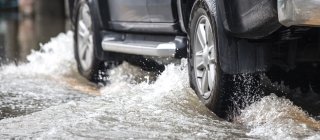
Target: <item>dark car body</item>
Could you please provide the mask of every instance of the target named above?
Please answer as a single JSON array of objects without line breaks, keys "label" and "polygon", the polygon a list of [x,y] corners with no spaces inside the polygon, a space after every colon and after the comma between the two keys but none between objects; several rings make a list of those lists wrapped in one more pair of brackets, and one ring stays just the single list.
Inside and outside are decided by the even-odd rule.
[{"label": "dark car body", "polygon": [[[151,36],[160,40],[164,40],[170,36],[180,36],[185,37],[184,41],[186,41],[188,28],[188,23],[192,6],[195,0],[93,0],[92,5],[96,11],[97,15],[97,19],[105,30],[112,31],[122,34],[135,34],[150,35],[151,40],[155,40]],[[243,3],[242,0],[233,0],[231,1],[218,1],[217,5],[222,9],[218,11],[225,17],[224,28],[232,34],[239,37],[252,39],[265,37],[281,27],[281,24],[276,20],[277,16],[275,12],[276,6],[274,0],[257,0],[254,2],[249,2]],[[240,64],[236,64],[236,62],[225,62],[228,63],[234,63],[227,66],[232,68],[225,68],[223,69],[229,73],[234,73],[244,71],[250,68],[238,68]],[[75,20],[75,12],[76,8],[79,4],[79,0],[69,0],[70,13],[73,21]],[[186,51],[187,43],[183,42],[184,45],[177,49],[179,56],[177,57],[186,57]],[[249,12],[258,7],[266,7],[265,11],[255,11],[255,13],[247,14]],[[253,69],[261,69],[262,64]],[[268,16],[258,16],[262,14],[266,15]],[[273,12],[265,13],[269,10]],[[262,62],[261,60],[254,63]]]},{"label": "dark car body", "polygon": [[[67,2],[71,19],[75,26],[75,32],[79,31],[79,15],[82,16],[83,5],[88,5],[93,24],[94,50],[95,62],[108,60],[110,61],[123,59],[129,62],[132,57],[127,56],[134,55],[143,57],[182,58],[184,57],[188,59],[190,80],[191,86],[203,102],[216,113],[219,111],[215,111],[218,106],[219,110],[224,107],[216,105],[216,98],[225,92],[233,92],[223,87],[227,81],[236,82],[233,78],[226,80],[227,75],[259,73],[268,71],[272,67],[277,67],[285,71],[289,71],[296,67],[299,63],[306,62],[312,64],[320,62],[320,58],[319,51],[312,50],[320,50],[320,8],[320,0],[314,0],[305,1],[301,0],[69,0]],[[195,82],[200,76],[195,76],[197,69],[209,69],[208,63],[214,63],[218,70],[216,71],[218,78],[212,81],[220,88],[214,88],[209,100],[201,98],[199,85]],[[215,52],[217,56],[216,60],[204,57],[211,56],[211,52],[203,48],[202,52],[196,46],[198,40],[204,26],[210,28],[211,38],[214,42],[214,46],[208,49],[216,47]],[[198,55],[203,57],[206,66],[197,66],[198,62],[195,59]],[[82,70],[79,71],[89,79],[91,70],[86,73]],[[77,54],[77,61],[84,58]],[[77,49],[77,36],[76,34],[75,39]],[[209,21],[211,25],[203,25]],[[205,43],[208,44],[208,40],[204,39]],[[198,51],[198,54],[192,51]],[[236,85],[228,83],[232,86]]]}]

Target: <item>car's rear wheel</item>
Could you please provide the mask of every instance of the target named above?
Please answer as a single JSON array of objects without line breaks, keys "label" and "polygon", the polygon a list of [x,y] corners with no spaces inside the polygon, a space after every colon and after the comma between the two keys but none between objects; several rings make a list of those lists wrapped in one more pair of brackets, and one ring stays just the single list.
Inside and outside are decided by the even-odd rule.
[{"label": "car's rear wheel", "polygon": [[200,99],[204,104],[219,116],[222,115],[220,111],[218,103],[220,100],[220,93],[219,91],[221,75],[220,67],[218,62],[217,39],[216,25],[212,15],[208,14],[206,9],[200,1],[194,5],[191,15],[189,37],[190,41],[189,46],[188,56],[189,64],[189,74],[191,86],[193,88]]},{"label": "car's rear wheel", "polygon": [[[255,95],[258,87],[259,75],[255,77],[255,74],[228,74],[223,71],[221,67],[226,63],[220,63],[219,50],[224,47],[229,48],[228,52],[232,50],[234,46],[221,46],[221,44],[225,45],[234,44],[237,39],[229,35],[223,31],[218,32],[222,25],[220,20],[216,13],[215,8],[211,7],[216,5],[211,3],[206,0],[196,1],[196,2],[193,6],[189,23],[189,28],[188,35],[189,39],[188,54],[189,76],[191,86],[194,90],[201,101],[218,116],[222,118],[231,119],[238,113],[238,109],[244,107],[243,103],[246,104],[251,102],[250,98]],[[238,96],[248,96],[242,98]],[[228,40],[224,38],[228,36]],[[228,54],[232,56],[232,53]]]}]

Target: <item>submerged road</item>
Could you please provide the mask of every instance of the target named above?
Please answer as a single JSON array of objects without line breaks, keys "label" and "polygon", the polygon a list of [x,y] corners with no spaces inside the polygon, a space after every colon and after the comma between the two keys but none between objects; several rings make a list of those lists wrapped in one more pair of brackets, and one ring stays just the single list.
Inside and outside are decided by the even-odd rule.
[{"label": "submerged road", "polygon": [[151,83],[151,75],[127,63],[121,65],[109,71],[109,85],[99,88],[85,81],[77,74],[75,61],[73,57],[73,49],[72,32],[62,33],[41,47],[40,51],[33,51],[27,58],[27,62],[18,64],[8,63],[1,65],[0,72],[0,139],[128,139],[132,138],[137,139],[214,139],[219,138],[233,139],[237,138],[268,139],[299,139],[303,138],[310,139],[320,139],[320,123],[309,116],[302,110],[287,99],[280,98],[272,94],[245,108],[240,116],[237,116],[234,122],[228,122],[218,118],[204,106],[199,101],[189,86],[186,60],[181,60],[181,64],[170,64],[166,66],[166,70]]}]

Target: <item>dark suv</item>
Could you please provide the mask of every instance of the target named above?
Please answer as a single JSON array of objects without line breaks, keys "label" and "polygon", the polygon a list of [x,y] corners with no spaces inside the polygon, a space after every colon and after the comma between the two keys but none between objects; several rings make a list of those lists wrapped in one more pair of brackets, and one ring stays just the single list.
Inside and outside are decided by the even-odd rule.
[{"label": "dark suv", "polygon": [[[320,25],[320,0],[69,0],[71,17],[74,24],[74,36],[75,56],[80,74],[92,81],[99,71],[102,65],[116,64],[125,60],[129,61],[138,58],[151,58],[159,57],[188,58],[190,84],[202,102],[220,117],[225,117],[227,110],[227,95],[235,91],[231,90],[237,81],[231,76],[238,74],[253,74],[266,71],[274,65],[284,70],[289,70],[295,67],[299,62],[318,63],[320,59],[320,34],[318,26]],[[146,63],[140,59],[136,63],[141,63],[145,68],[154,67],[154,63]]]}]

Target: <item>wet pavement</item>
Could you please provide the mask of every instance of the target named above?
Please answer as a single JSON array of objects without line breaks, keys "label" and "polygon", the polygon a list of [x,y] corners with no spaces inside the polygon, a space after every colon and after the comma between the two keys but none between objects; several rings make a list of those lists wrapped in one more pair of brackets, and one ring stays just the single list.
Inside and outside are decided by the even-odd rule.
[{"label": "wet pavement", "polygon": [[[289,100],[272,94],[263,98],[242,110],[241,115],[236,117],[233,122],[228,122],[218,118],[199,101],[189,86],[186,59],[178,63],[167,65],[165,71],[154,80],[150,82],[152,75],[132,65],[125,63],[109,71],[109,85],[99,88],[81,78],[77,73],[75,61],[73,57],[73,32],[61,33],[43,42],[34,37],[27,45],[19,45],[19,39],[13,40],[18,36],[11,34],[19,29],[11,30],[6,23],[10,20],[0,20],[0,53],[2,63],[0,69],[0,139],[135,139],[235,139],[239,138],[258,139],[320,139],[320,122],[315,120]],[[15,42],[14,45],[7,45],[9,42]],[[43,45],[37,45],[40,41]]]}]

